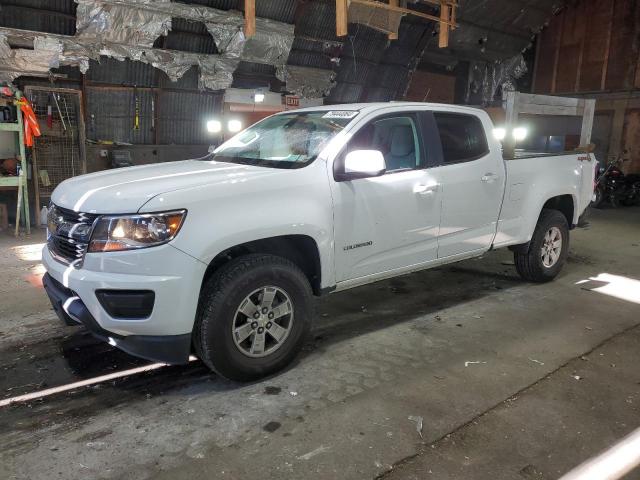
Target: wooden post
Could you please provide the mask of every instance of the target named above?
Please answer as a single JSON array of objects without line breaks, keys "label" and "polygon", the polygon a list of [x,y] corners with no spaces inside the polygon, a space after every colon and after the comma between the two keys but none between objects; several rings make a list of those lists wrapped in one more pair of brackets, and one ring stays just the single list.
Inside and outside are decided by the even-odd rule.
[{"label": "wooden post", "polygon": [[507,94],[506,100],[505,131],[505,137],[503,141],[503,157],[506,159],[515,159],[515,140],[513,134],[513,129],[517,126],[518,118],[518,92],[509,91]]},{"label": "wooden post", "polygon": [[586,147],[590,144],[591,140],[591,135],[593,124],[595,109],[596,99],[585,99],[584,102],[584,106],[581,130],[580,147]]},{"label": "wooden post", "polygon": [[256,9],[255,0],[244,0],[244,19],[245,23],[244,30],[245,35],[247,38],[251,37],[255,35],[256,29]]},{"label": "wooden post", "polygon": [[558,66],[559,62],[560,50],[563,36],[564,32],[564,25],[565,17],[567,14],[566,10],[557,17],[559,24],[559,30],[557,34],[555,47],[553,64],[552,77],[551,93],[556,93],[556,89]]},{"label": "wooden post", "polygon": [[450,7],[445,1],[441,1],[440,6],[440,20],[441,20],[439,24],[440,28],[439,35],[439,48],[444,48],[448,47],[449,41],[449,33]]},{"label": "wooden post", "polygon": [[348,35],[348,0],[336,0],[336,36],[341,37]]},{"label": "wooden post", "polygon": [[604,90],[606,86],[606,80],[608,69],[608,65],[609,61],[612,32],[614,20],[615,8],[615,1],[611,1],[610,20],[608,26],[607,34],[607,38],[605,44],[605,55],[602,72],[601,79],[601,90]]},{"label": "wooden post", "polygon": [[[398,38],[398,32],[391,32],[393,33],[389,33],[388,38],[390,40],[397,40]],[[389,5],[393,7],[399,7],[399,0],[389,0]],[[394,14],[392,11],[389,11],[389,22],[391,25],[391,19]]]}]

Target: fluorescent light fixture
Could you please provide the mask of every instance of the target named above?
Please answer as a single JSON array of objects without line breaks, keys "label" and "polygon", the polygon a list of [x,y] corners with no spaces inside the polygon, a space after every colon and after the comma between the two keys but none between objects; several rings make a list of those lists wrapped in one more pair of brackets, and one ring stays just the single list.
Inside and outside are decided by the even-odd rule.
[{"label": "fluorescent light fixture", "polygon": [[265,94],[261,92],[258,92],[254,94],[254,102],[256,103],[260,103],[264,102],[265,98]]},{"label": "fluorescent light fixture", "polygon": [[207,128],[207,131],[211,133],[218,133],[222,131],[222,124],[220,121],[216,120],[211,120],[206,123]]},{"label": "fluorescent light fixture", "polygon": [[501,141],[506,137],[506,130],[503,128],[494,128],[493,130],[493,134],[495,139]]},{"label": "fluorescent light fixture", "polygon": [[229,120],[228,123],[228,130],[233,133],[234,133],[238,132],[242,130],[242,125],[241,121],[237,120]]},{"label": "fluorescent light fixture", "polygon": [[528,131],[526,128],[522,127],[518,127],[513,129],[513,136],[516,141],[521,141],[525,139],[527,137]]}]

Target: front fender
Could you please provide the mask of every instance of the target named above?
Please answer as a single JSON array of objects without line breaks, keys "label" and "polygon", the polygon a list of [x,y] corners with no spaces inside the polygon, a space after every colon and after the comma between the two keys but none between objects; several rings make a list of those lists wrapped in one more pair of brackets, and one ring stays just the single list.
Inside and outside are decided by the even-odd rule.
[{"label": "front fender", "polygon": [[327,177],[321,161],[317,161],[306,167],[296,170],[284,170],[270,178],[269,182],[231,182],[212,188],[206,185],[162,194],[147,203],[143,209],[149,212],[174,208],[187,208],[187,216],[180,232],[172,243],[175,247],[208,264],[220,253],[237,245],[273,237],[288,235],[304,235],[313,239],[318,246],[322,276],[321,287],[326,288],[335,284],[333,241],[333,210]]}]

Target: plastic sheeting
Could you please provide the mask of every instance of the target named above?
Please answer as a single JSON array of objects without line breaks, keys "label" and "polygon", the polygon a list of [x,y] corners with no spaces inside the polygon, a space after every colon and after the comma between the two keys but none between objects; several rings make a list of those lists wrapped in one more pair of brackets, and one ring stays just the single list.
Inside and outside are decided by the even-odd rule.
[{"label": "plastic sheeting", "polygon": [[276,76],[282,81],[286,82],[286,90],[304,98],[317,98],[327,96],[335,85],[335,81],[336,73],[331,70],[326,70],[309,67],[305,67],[289,65],[285,65],[276,69]]},{"label": "plastic sheeting", "polygon": [[[119,60],[129,59],[149,64],[165,72],[172,81],[176,81],[195,65],[200,68],[199,87],[216,90],[228,88],[233,83],[233,74],[241,60],[282,67],[286,64],[294,39],[294,25],[261,18],[256,19],[256,35],[246,39],[243,32],[244,16],[238,11],[223,11],[200,5],[174,3],[167,0],[74,0],[78,3],[77,14],[77,35],[72,38],[54,38],[44,35],[29,35],[40,43],[34,46],[34,50],[8,50],[11,54],[12,69],[45,72],[60,65],[79,66],[82,73],[86,73],[91,59],[98,61],[101,55],[112,57]],[[172,16],[203,22],[214,39],[220,55],[204,55],[151,48],[156,39],[170,30]],[[290,76],[297,91],[303,91],[302,78],[295,69]],[[308,88],[311,92],[323,87],[322,75],[317,75]],[[3,49],[9,48],[5,38]],[[19,75],[10,75],[12,80]],[[25,64],[33,68],[22,68]],[[3,58],[10,58],[6,53]]]},{"label": "plastic sheeting", "polygon": [[233,82],[233,74],[237,67],[240,60],[235,58],[228,58],[217,56],[207,56],[199,62],[200,71],[199,84],[199,89],[204,89],[219,90],[229,88]]},{"label": "plastic sheeting", "polygon": [[[229,87],[233,80],[233,73],[241,60],[278,66],[285,65],[294,40],[294,25],[261,18],[256,19],[256,36],[246,39],[243,32],[244,18],[240,12],[219,10],[203,6],[174,3],[168,1],[134,0],[76,0],[78,4],[77,23],[78,38],[103,43],[101,54],[123,60],[127,58],[148,63],[164,71],[172,81],[177,81],[193,64],[200,67],[200,88],[221,89]],[[212,36],[221,55],[197,56],[172,52],[141,50],[139,46],[148,47],[161,35],[166,35],[170,29],[172,16],[203,22]],[[77,61],[85,72],[91,55],[83,55],[77,48],[67,53],[67,62]]]},{"label": "plastic sheeting", "polygon": [[286,64],[294,39],[294,25],[261,18],[256,18],[256,34],[246,41],[242,55],[242,60],[250,62],[266,64],[277,66]]},{"label": "plastic sheeting", "polygon": [[5,35],[0,35],[0,81],[11,82],[16,78],[26,72],[40,74],[44,74],[48,73],[50,69],[59,67],[63,48],[62,43],[57,40],[43,36],[39,36],[34,39],[34,49],[11,49]]},{"label": "plastic sheeting", "polygon": [[522,77],[527,71],[527,66],[523,56],[520,54],[500,62],[496,62],[485,64],[484,68],[477,65],[472,69],[472,76],[470,83],[470,87],[467,93],[467,103],[473,100],[470,96],[479,97],[479,101],[484,105],[489,105],[495,100],[499,90],[504,94],[504,92],[517,90],[516,80]]},{"label": "plastic sheeting", "polygon": [[[171,27],[171,14],[155,11],[148,5],[169,4],[169,0],[142,0],[130,1],[125,4],[104,2],[97,0],[75,0],[78,4],[76,16],[76,37],[98,41],[151,47],[157,38],[162,35],[167,35]],[[130,3],[140,4],[140,8],[138,8]]]}]

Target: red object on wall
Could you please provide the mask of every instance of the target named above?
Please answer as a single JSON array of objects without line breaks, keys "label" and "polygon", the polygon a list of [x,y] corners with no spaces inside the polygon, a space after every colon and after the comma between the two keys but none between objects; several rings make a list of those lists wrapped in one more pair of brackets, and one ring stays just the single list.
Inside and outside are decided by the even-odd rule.
[{"label": "red object on wall", "polygon": [[30,104],[27,100],[24,98],[16,102],[21,109],[24,119],[24,142],[26,146],[33,147],[33,137],[39,137],[41,134],[40,128],[36,117]]}]

